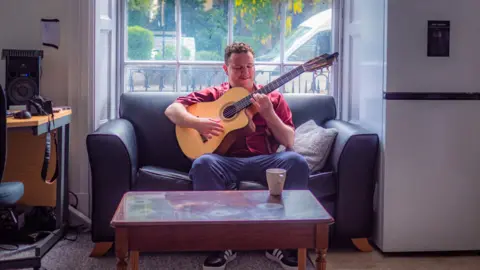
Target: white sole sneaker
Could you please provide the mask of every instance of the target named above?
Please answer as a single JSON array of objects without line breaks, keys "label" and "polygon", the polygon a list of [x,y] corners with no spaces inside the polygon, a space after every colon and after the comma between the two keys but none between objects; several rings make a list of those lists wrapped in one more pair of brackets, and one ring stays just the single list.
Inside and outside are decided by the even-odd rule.
[{"label": "white sole sneaker", "polygon": [[265,252],[266,257],[272,261],[276,262],[280,264],[284,270],[298,270],[298,265],[297,267],[293,266],[290,266],[283,263],[280,258],[277,257],[273,255],[268,252]]},{"label": "white sole sneaker", "polygon": [[226,262],[225,265],[217,267],[211,266],[203,266],[203,270],[224,270],[227,264],[232,261],[236,259],[237,255],[237,253],[234,254],[227,259],[226,258]]}]

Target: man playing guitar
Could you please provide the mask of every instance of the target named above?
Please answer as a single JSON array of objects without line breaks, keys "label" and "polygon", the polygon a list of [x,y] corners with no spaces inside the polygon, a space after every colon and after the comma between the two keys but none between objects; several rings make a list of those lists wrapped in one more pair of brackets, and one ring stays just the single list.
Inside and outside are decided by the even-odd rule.
[{"label": "man playing guitar", "polygon": [[[283,96],[279,91],[274,91],[267,95],[259,94],[253,95],[252,105],[257,112],[252,119],[256,128],[254,132],[238,137],[228,150],[225,155],[211,154],[205,154],[194,160],[189,175],[193,182],[194,190],[222,190],[234,188],[239,181],[246,179],[266,185],[266,168],[282,168],[287,170],[287,176],[284,189],[307,189],[307,183],[309,176],[309,168],[303,156],[292,151],[276,152],[280,144],[288,149],[292,148],[294,141],[294,126],[290,109]],[[225,51],[223,68],[228,77],[228,81],[220,85],[206,88],[179,98],[166,109],[165,114],[176,125],[195,129],[206,138],[217,136],[223,132],[223,126],[217,119],[199,118],[192,115],[185,108],[198,102],[208,102],[216,100],[232,87],[243,87],[251,93],[260,87],[255,84],[254,52],[248,44],[242,43],[234,43],[226,47]],[[266,250],[266,257],[281,264],[284,269],[298,269],[297,250],[275,250]],[[231,250],[212,253],[204,262],[203,269],[224,269],[227,263],[236,258],[236,252]]]}]

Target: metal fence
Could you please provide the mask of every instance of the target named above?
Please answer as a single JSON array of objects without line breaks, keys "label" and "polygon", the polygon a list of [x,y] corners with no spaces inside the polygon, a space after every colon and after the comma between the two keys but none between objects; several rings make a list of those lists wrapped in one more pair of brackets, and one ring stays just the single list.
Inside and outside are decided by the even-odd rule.
[{"label": "metal fence", "polygon": [[[160,66],[158,67],[131,67],[127,68],[126,87],[129,91],[141,91],[190,92],[197,91],[207,87],[217,85],[227,81],[227,77],[221,68],[203,67],[181,67],[180,71],[181,83],[180,87],[177,87],[176,72],[175,67]],[[289,82],[279,90],[284,93],[314,93],[328,95],[330,88],[330,72],[326,72],[318,73],[311,72],[305,73]],[[278,72],[274,71],[257,71],[256,82],[264,85],[278,77]],[[257,79],[261,77],[260,81]]]}]

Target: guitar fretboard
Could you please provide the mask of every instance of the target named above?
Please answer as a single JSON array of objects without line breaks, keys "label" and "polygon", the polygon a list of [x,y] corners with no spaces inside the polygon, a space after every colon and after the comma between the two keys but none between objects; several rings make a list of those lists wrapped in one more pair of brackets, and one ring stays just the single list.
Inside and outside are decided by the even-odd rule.
[{"label": "guitar fretboard", "polygon": [[243,109],[251,105],[251,101],[250,101],[254,94],[267,94],[271,92],[285,84],[299,75],[304,72],[303,64],[284,74],[278,78],[269,83],[263,87],[257,90],[240,100],[233,104],[237,113]]}]

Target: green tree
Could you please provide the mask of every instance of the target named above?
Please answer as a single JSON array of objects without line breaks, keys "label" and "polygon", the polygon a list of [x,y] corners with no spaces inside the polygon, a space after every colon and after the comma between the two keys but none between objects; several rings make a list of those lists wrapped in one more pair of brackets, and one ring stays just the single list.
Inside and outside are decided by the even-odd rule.
[{"label": "green tree", "polygon": [[207,11],[204,10],[204,0],[197,0],[195,1],[188,1],[185,3],[182,2],[182,9],[185,8],[189,12],[186,14],[196,14],[187,20],[182,20],[182,29],[186,36],[194,36],[196,40],[196,48],[200,51],[204,50],[209,51],[222,51],[225,45],[226,38],[228,34],[227,30],[228,23],[224,12],[228,11],[227,7],[221,8],[213,8]]},{"label": "green tree", "polygon": [[128,9],[131,10],[142,11],[140,12],[148,13],[152,4],[152,0],[128,0]]},{"label": "green tree", "polygon": [[[243,27],[237,29],[247,30],[254,40],[263,44],[270,40],[278,40],[278,36],[272,36],[272,34],[277,34],[279,31],[271,31],[277,29],[281,14],[279,9],[274,7],[279,7],[279,3],[283,1],[287,2],[287,8],[288,12],[286,20],[286,36],[290,33],[292,29],[305,20],[307,15],[315,13],[324,10],[332,5],[332,0],[258,0],[235,0],[235,14],[234,23],[241,23]],[[245,33],[238,32],[234,34],[245,36],[248,34]],[[305,14],[306,10],[309,14]]]},{"label": "green tree", "polygon": [[[333,0],[234,0],[234,23],[242,25],[235,30],[234,37],[238,37],[243,41],[250,43],[258,54],[265,43],[275,44],[279,42],[279,24],[280,18],[279,1],[287,1],[286,36],[308,17],[331,6]],[[221,53],[226,44],[227,30],[228,0],[214,0],[214,7],[205,11],[206,0],[181,0],[182,14],[192,14],[192,16],[182,17],[182,35],[195,38],[196,51],[210,51]],[[128,0],[128,26],[137,25],[155,31],[175,32],[175,0]],[[153,6],[158,3],[158,7]],[[205,53],[202,57],[206,57]]]},{"label": "green tree", "polygon": [[278,29],[279,25],[278,24],[279,20],[277,19],[280,15],[280,9],[272,8],[278,6],[273,4],[278,1],[270,0],[235,0],[235,14],[234,23],[242,24],[242,27],[237,27],[236,35],[245,36],[251,35],[255,41],[263,43],[272,37],[272,33],[279,32],[271,29]]},{"label": "green tree", "polygon": [[128,0],[127,4],[128,8],[128,26],[132,26],[136,25],[144,27],[148,27],[150,23],[150,15],[152,11],[153,5],[153,0]]}]

